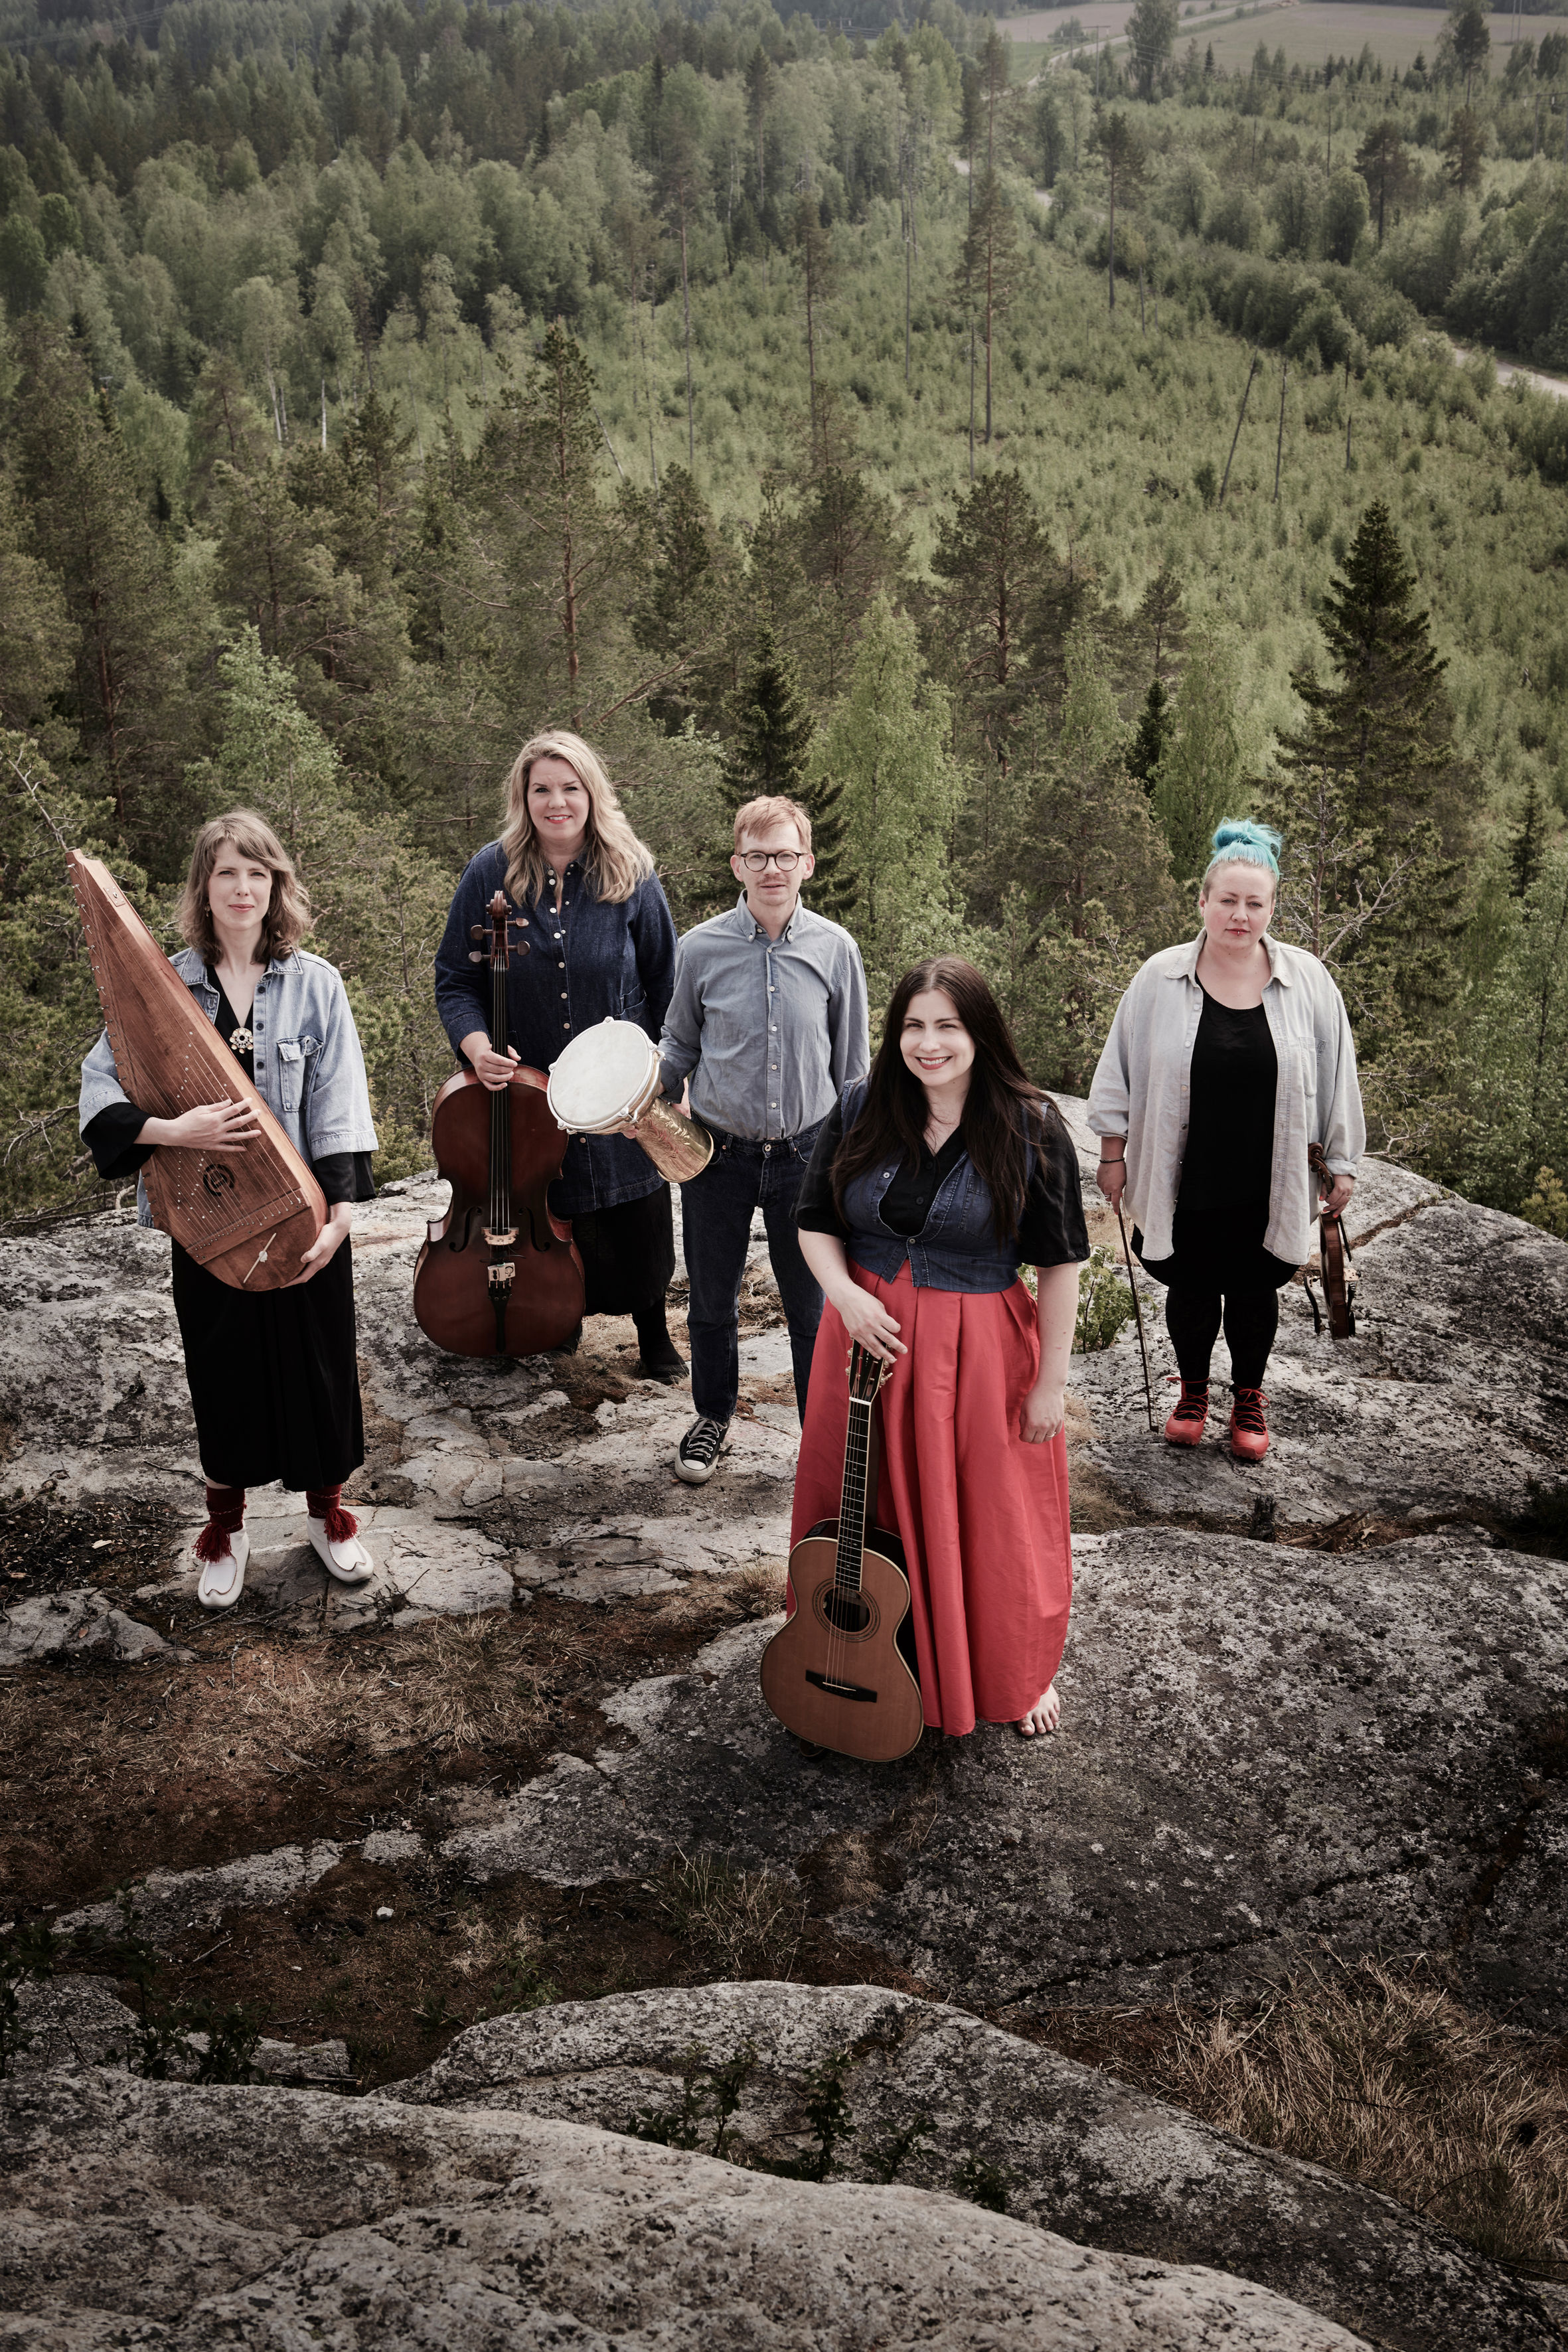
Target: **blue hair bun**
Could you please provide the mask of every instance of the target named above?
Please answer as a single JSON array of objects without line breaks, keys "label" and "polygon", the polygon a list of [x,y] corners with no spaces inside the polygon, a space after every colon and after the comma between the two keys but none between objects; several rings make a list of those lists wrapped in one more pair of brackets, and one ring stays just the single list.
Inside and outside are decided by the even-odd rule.
[{"label": "blue hair bun", "polygon": [[1241,845],[1265,851],[1271,857],[1276,856],[1282,844],[1282,835],[1277,831],[1252,820],[1224,820],[1216,828],[1212,838],[1212,846],[1216,853],[1227,847]]},{"label": "blue hair bun", "polygon": [[1282,845],[1282,836],[1277,830],[1247,819],[1226,819],[1216,827],[1212,837],[1213,856],[1210,868],[1228,859],[1263,866],[1278,876],[1278,854]]}]

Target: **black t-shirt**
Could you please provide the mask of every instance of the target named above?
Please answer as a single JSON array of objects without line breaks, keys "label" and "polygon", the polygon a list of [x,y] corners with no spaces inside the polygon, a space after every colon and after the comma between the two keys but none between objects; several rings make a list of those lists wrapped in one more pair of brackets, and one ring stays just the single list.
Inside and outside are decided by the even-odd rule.
[{"label": "black t-shirt", "polygon": [[1190,1066],[1188,1130],[1176,1205],[1186,1213],[1206,1213],[1268,1200],[1271,1177],[1278,1066],[1276,1051],[1264,1006],[1238,1009],[1225,1006],[1205,991]]},{"label": "black t-shirt", "polygon": [[[123,1180],[135,1173],[151,1158],[154,1147],[140,1145],[138,1138],[149,1114],[131,1101],[108,1105],[82,1129],[82,1139],[93,1157],[100,1176],[110,1181]],[[311,1166],[328,1204],[374,1199],[375,1192],[369,1152],[341,1152],[322,1155]],[[217,1034],[230,1045],[242,1026],[217,978],[209,967],[206,978],[218,992],[219,1001],[216,1024]],[[243,1033],[246,1041],[236,1055],[246,1074],[254,1083],[254,1055],[247,1024]]]},{"label": "black t-shirt", "polygon": [[[1043,1149],[1037,1149],[1016,1241],[1017,1263],[1047,1266],[1088,1259],[1089,1249],[1083,1213],[1081,1181],[1073,1147],[1059,1116],[1047,1109]],[[919,1165],[912,1170],[901,1164],[882,1198],[881,1220],[893,1232],[910,1238],[922,1233],[938,1189],[965,1154],[961,1128],[934,1155],[922,1144]],[[850,1231],[838,1215],[833,1197],[830,1167],[844,1133],[841,1107],[837,1103],[822,1126],[796,1200],[795,1221],[803,1230],[826,1233],[847,1241]]]}]

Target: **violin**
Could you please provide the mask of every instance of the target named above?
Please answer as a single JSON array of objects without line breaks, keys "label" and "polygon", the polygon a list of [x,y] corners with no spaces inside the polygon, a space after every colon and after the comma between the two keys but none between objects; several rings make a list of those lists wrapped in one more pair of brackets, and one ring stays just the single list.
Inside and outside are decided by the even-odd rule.
[{"label": "violin", "polygon": [[[437,1347],[456,1355],[519,1358],[559,1347],[583,1319],[585,1297],[584,1270],[569,1223],[553,1216],[547,1204],[548,1185],[560,1172],[568,1139],[547,1106],[545,1073],[519,1064],[505,1088],[488,1089],[473,1070],[459,1071],[443,1086],[435,1102],[431,1129],[438,1172],[453,1188],[447,1215],[430,1223],[415,1269],[414,1303],[416,1320]],[[499,889],[489,901],[490,1045],[496,1053],[506,1054],[510,921],[528,929],[526,917],[509,917],[504,895]],[[483,943],[487,928],[475,924],[469,937]],[[528,954],[531,943],[521,940],[512,952]],[[482,947],[469,960],[485,961]]]}]

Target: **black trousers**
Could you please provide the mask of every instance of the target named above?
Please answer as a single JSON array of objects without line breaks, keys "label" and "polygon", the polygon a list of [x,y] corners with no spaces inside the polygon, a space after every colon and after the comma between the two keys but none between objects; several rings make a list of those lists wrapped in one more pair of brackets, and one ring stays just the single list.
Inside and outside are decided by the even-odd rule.
[{"label": "black trousers", "polygon": [[1212,1353],[1222,1322],[1230,1354],[1233,1383],[1239,1387],[1259,1387],[1278,1327],[1278,1292],[1273,1289],[1220,1293],[1214,1289],[1183,1287],[1173,1282],[1166,1297],[1166,1322],[1184,1381],[1201,1384],[1208,1380]]}]

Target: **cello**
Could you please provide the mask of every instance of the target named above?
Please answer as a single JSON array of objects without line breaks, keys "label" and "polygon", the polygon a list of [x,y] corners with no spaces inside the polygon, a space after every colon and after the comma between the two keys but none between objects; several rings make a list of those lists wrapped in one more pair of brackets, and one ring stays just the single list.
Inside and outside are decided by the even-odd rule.
[{"label": "cello", "polygon": [[[416,1320],[437,1347],[459,1355],[517,1359],[560,1346],[581,1321],[584,1307],[584,1272],[568,1224],[548,1209],[547,1187],[562,1168],[567,1139],[547,1105],[545,1074],[519,1064],[505,1088],[488,1089],[471,1069],[457,1073],[442,1087],[434,1104],[431,1134],[439,1172],[453,1187],[447,1215],[430,1223],[415,1269],[414,1303]],[[527,917],[509,917],[505,897],[499,889],[489,901],[490,1042],[493,1051],[506,1054],[509,921],[527,929]],[[486,927],[475,925],[469,936],[482,943]],[[509,952],[530,953],[526,940]],[[469,960],[486,961],[481,948]]]}]

